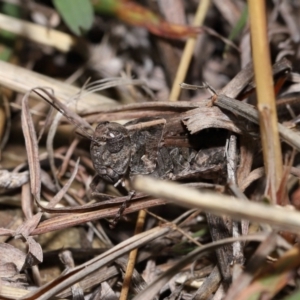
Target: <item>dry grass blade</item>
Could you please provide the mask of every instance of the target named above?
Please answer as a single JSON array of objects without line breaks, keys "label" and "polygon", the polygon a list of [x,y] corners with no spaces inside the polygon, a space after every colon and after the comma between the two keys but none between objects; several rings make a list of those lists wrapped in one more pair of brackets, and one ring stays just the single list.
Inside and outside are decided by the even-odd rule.
[{"label": "dry grass blade", "polygon": [[30,184],[28,183],[27,183],[22,186],[22,198],[21,203],[22,207],[22,211],[26,219],[28,219],[32,217],[33,215],[33,199],[30,188]]},{"label": "dry grass blade", "polygon": [[73,123],[80,132],[80,134],[88,138],[92,139],[92,135],[94,131],[90,124],[83,119],[77,114],[70,109],[69,106],[74,105],[76,98],[72,100],[65,104],[58,100],[55,96],[50,93],[44,88],[35,88],[33,91],[37,94],[54,108],[58,111],[50,127],[49,132],[47,138],[47,142],[46,144],[49,157],[50,166],[56,185],[57,189],[61,188],[58,179],[56,169],[54,161],[54,157],[53,142],[55,134],[61,118],[63,115],[72,123]]},{"label": "dry grass blade", "polygon": [[[48,232],[62,229],[74,226],[88,222],[105,218],[115,217],[119,210],[121,206],[107,207],[103,208],[103,206],[98,209],[93,209],[93,211],[88,211],[82,213],[62,214],[58,216],[42,222],[39,225],[32,233],[32,235],[37,235]],[[164,204],[166,203],[162,200],[153,199],[148,201],[140,200],[133,203],[124,211],[124,215],[143,209],[160,205]],[[83,210],[85,208],[78,208]],[[86,209],[91,210],[91,208]]]},{"label": "dry grass blade", "polygon": [[238,238],[227,238],[222,240],[207,244],[206,245],[191,252],[187,255],[179,262],[172,267],[167,271],[161,275],[153,282],[141,293],[132,299],[135,300],[152,299],[169,280],[180,270],[190,263],[198,259],[203,255],[210,251],[214,250],[222,246],[238,241],[262,241],[266,238],[266,234],[242,236]]},{"label": "dry grass blade", "polygon": [[[176,75],[169,98],[172,101],[177,101],[180,93],[180,84],[184,81],[190,62],[191,61],[194,49],[195,48],[196,38],[189,38],[185,46],[183,53]],[[204,0],[200,2],[199,3],[198,7],[193,24],[195,26],[201,26],[207,13],[208,9],[210,5],[210,0]]]},{"label": "dry grass blade", "polygon": [[50,202],[48,206],[51,207],[55,207],[58,202],[59,204],[59,202],[68,190],[70,187],[77,174],[78,170],[79,162],[80,160],[79,157],[76,163],[75,167],[71,175],[71,176],[68,181],[59,191]]},{"label": "dry grass blade", "polygon": [[39,159],[38,147],[37,138],[35,130],[29,109],[28,102],[28,98],[31,92],[30,90],[24,97],[22,103],[22,124],[26,147],[28,160],[30,180],[31,191],[35,199],[38,201],[40,200],[41,182],[41,175]]},{"label": "dry grass blade", "polygon": [[24,297],[23,300],[29,300],[34,299],[45,300],[50,298],[56,295],[63,290],[68,287],[79,281],[88,275],[95,271],[112,262],[117,258],[134,249],[146,244],[153,240],[166,234],[171,231],[171,227],[165,227],[163,228],[157,227],[145,232],[141,233],[130,238],[121,243],[90,261],[83,265],[75,268],[69,273],[59,276],[55,281],[48,284],[39,289]]},{"label": "dry grass blade", "polygon": [[139,86],[153,99],[155,99],[153,92],[149,89],[145,80],[140,80],[127,78],[113,77],[111,78],[107,78],[89,83],[86,87],[86,91],[83,93],[83,97],[84,97],[89,94],[95,92],[100,91],[114,87],[120,88],[120,87],[128,85],[133,86]]},{"label": "dry grass blade", "polygon": [[[56,96],[64,103],[67,103],[73,96],[81,94],[81,89],[77,87],[71,85],[52,78],[26,69],[18,66],[13,65],[3,61],[0,61],[0,82],[1,86],[6,87],[14,91],[26,94],[25,93],[29,90],[38,87],[46,87],[55,91]],[[83,101],[78,101],[76,104],[76,111],[79,113],[92,113],[101,105],[102,108],[107,108],[112,107],[116,105],[115,101],[109,98],[102,95],[92,93],[94,94],[87,94]],[[39,100],[39,96],[31,95]]]},{"label": "dry grass blade", "polygon": [[76,149],[80,141],[78,138],[75,138],[71,145],[70,146],[66,154],[61,167],[57,176],[59,178],[61,178],[65,173],[66,172],[70,161],[75,149]]},{"label": "dry grass blade", "polygon": [[[68,106],[70,105],[74,105],[75,101],[71,101],[67,104],[66,105],[58,100],[57,98],[50,93],[44,88],[36,88],[32,90],[37,94],[44,100],[47,102],[56,109],[63,115],[73,124],[80,129],[81,129],[82,133],[88,135],[86,136],[91,138],[91,136],[94,131],[91,125],[83,119],[76,113],[71,110]],[[91,132],[91,134],[87,133]],[[46,96],[42,95],[45,94]]]},{"label": "dry grass blade", "polygon": [[249,261],[247,265],[246,269],[235,281],[230,288],[224,300],[228,300],[235,299],[236,295],[244,289],[252,280],[254,276],[256,271],[262,264],[267,256],[275,249],[276,245],[276,239],[277,239],[276,235],[273,231],[260,245]]},{"label": "dry grass blade", "polygon": [[[261,298],[279,293],[283,298],[297,291],[297,269],[299,265],[300,248],[290,246],[296,244],[300,226],[300,84],[298,43],[300,32],[297,22],[300,8],[294,1],[249,2],[250,6],[267,3],[267,11],[259,10],[254,18],[251,9],[251,25],[258,26],[257,37],[251,37],[254,46],[252,57],[247,1],[146,0],[142,11],[119,9],[125,1],[113,1],[121,6],[109,18],[97,12],[91,28],[76,36],[68,29],[69,23],[46,1],[26,11],[20,0],[10,0],[16,5],[13,19],[5,1],[0,7],[0,25],[11,32],[0,32],[0,67],[0,135],[2,139],[0,161],[0,298],[47,299],[87,298],[96,299],[119,298],[154,299],[233,299],[254,297],[253,289]],[[149,35],[146,29],[123,23],[124,15],[145,20],[150,12],[152,23],[163,13],[173,24],[194,21],[197,34],[187,42]],[[264,58],[258,73],[253,66],[256,42],[264,42],[262,53],[270,52],[272,61]],[[274,121],[273,103],[257,105],[256,89],[261,98],[261,87],[265,88],[263,97],[271,99],[276,94],[278,120]],[[163,24],[158,33],[170,28],[178,30],[183,27]],[[189,84],[182,84],[184,101],[177,101],[184,77]],[[278,187],[281,163],[287,166]],[[263,134],[264,149],[268,149],[268,156],[263,155],[260,138]],[[64,252],[64,270],[59,259],[62,248]],[[261,71],[267,71],[269,79],[260,78]],[[284,162],[277,155],[281,145]],[[94,2],[77,0],[88,5],[95,6]],[[84,20],[84,10],[75,5],[81,15]],[[265,201],[265,193],[273,203]],[[269,24],[262,24],[267,16]],[[57,17],[53,24],[52,13]],[[38,140],[35,131],[40,132]]]},{"label": "dry grass blade", "polygon": [[[274,206],[242,201],[234,199],[231,197],[209,192],[203,192],[190,188],[188,188],[172,182],[168,182],[148,177],[143,177],[139,176],[134,179],[133,186],[136,190],[151,194],[157,197],[164,198],[186,207],[193,208],[199,208],[217,215],[226,215],[239,220],[244,219],[248,219],[255,222],[267,223],[277,228],[290,231],[295,233],[299,232],[300,226],[300,213],[286,208],[281,208]],[[153,188],[155,185],[155,191]]]}]

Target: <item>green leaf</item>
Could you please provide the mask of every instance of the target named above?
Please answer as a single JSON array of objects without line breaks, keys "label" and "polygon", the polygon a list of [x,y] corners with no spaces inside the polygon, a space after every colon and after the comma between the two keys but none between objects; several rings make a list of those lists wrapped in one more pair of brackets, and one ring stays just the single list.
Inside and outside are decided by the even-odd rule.
[{"label": "green leaf", "polygon": [[94,16],[94,12],[90,0],[52,0],[55,7],[60,14],[62,18],[71,31],[78,36],[82,34],[91,28],[93,22]]}]

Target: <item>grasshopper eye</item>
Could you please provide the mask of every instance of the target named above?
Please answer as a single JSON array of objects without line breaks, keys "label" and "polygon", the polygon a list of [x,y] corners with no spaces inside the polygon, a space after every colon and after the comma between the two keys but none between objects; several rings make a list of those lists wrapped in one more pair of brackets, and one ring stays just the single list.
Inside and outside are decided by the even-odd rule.
[{"label": "grasshopper eye", "polygon": [[107,149],[112,153],[116,153],[121,151],[124,145],[124,136],[122,133],[115,131],[112,131],[108,132],[106,141],[107,145]]}]

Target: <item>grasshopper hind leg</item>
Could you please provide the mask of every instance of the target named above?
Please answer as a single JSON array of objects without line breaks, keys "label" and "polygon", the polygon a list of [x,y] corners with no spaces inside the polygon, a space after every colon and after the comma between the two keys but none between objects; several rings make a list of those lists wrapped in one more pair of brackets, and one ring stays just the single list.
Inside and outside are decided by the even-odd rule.
[{"label": "grasshopper hind leg", "polygon": [[123,215],[124,211],[128,206],[129,202],[131,201],[135,194],[135,191],[130,189],[129,186],[127,189],[126,186],[126,181],[128,184],[128,181],[124,178],[123,178],[117,182],[114,186],[117,188],[120,193],[127,196],[123,203],[121,205],[113,220],[110,225],[111,229],[112,227],[113,229],[120,220]]}]

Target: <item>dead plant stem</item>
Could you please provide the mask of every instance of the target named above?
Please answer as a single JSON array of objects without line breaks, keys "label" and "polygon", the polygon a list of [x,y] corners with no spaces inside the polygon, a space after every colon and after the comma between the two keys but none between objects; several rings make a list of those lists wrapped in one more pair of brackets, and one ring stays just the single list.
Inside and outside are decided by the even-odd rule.
[{"label": "dead plant stem", "polygon": [[[278,189],[282,178],[282,155],[277,123],[277,117],[271,65],[267,32],[266,10],[265,1],[248,0],[249,8],[253,60],[255,77],[257,88],[258,107],[260,122],[260,127],[263,150],[264,160],[267,177],[270,181],[270,187],[274,186],[276,190]],[[270,120],[263,120],[267,116]],[[269,123],[269,126],[264,126]]]},{"label": "dead plant stem", "polygon": [[[287,230],[293,232],[298,232],[300,228],[300,213],[291,209],[258,203],[242,201],[228,196],[210,192],[199,191],[189,187],[183,186],[177,183],[156,179],[144,176],[137,176],[133,181],[133,186],[135,190],[143,192],[147,194],[151,194],[162,199],[166,199],[185,207],[194,208],[198,208],[219,216],[227,215],[237,220],[246,219],[259,223],[266,223],[282,230]],[[152,189],[154,185],[156,189]]]},{"label": "dead plant stem", "polygon": [[[137,255],[138,253],[138,249],[136,248],[131,251],[129,255],[128,262],[124,279],[121,293],[120,298],[120,300],[125,300],[127,299],[130,286],[131,278],[133,274],[135,264]],[[141,233],[143,229],[146,216],[147,215],[146,210],[140,210],[139,212],[137,221],[134,235]]]}]

